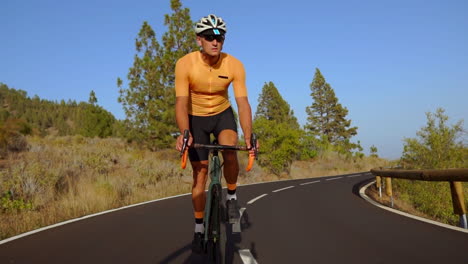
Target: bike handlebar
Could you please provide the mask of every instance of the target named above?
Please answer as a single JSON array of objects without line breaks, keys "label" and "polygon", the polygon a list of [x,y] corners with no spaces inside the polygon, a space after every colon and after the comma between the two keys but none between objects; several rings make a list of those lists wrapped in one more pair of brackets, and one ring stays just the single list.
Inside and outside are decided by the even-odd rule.
[{"label": "bike handlebar", "polygon": [[254,154],[249,153],[249,157],[248,164],[245,171],[250,171],[253,165],[258,153],[257,146],[257,138],[255,134],[252,134],[251,139],[251,148],[244,146],[231,146],[227,145],[209,144],[201,144],[195,143],[191,145],[193,146],[188,146],[189,133],[188,129],[184,131],[183,145],[181,151],[181,168],[185,170],[186,166],[189,147],[194,148],[203,148],[211,150],[218,150],[222,151],[224,150],[247,151],[254,150]]},{"label": "bike handlebar", "polygon": [[181,165],[182,169],[185,169],[186,167],[187,158],[188,154],[188,146],[189,134],[189,130],[185,130],[184,132],[183,143],[181,151]]}]

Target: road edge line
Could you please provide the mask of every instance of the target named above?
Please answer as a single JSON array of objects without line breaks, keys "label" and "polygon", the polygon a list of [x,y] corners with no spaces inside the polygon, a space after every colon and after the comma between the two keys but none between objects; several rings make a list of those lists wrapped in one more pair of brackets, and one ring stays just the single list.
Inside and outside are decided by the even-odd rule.
[{"label": "road edge line", "polygon": [[411,218],[417,220],[424,222],[442,227],[456,231],[462,232],[464,233],[468,233],[468,229],[465,229],[458,227],[442,223],[425,218],[409,214],[405,212],[394,209],[383,205],[378,203],[365,194],[366,189],[371,185],[375,183],[375,181],[371,181],[371,182],[367,184],[360,188],[359,193],[362,198],[373,205],[385,210]]},{"label": "road edge line", "polygon": [[6,239],[0,241],[0,245],[10,242],[14,240],[18,239],[37,233],[50,229],[68,224],[76,222],[97,216],[122,210],[143,205],[168,199],[175,198],[187,195],[191,195],[191,193],[182,194],[153,200],[125,206],[104,211],[68,220],[51,225],[32,230]]}]

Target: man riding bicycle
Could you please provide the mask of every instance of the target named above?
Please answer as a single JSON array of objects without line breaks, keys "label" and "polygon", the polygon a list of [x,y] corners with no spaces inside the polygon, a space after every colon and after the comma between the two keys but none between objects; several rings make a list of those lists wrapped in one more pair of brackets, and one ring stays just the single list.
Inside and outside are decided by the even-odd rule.
[{"label": "man riding bicycle", "polygon": [[[175,74],[176,106],[176,121],[182,135],[178,137],[176,145],[177,150],[181,150],[183,143],[183,132],[188,128],[190,132],[189,147],[193,142],[204,144],[210,144],[210,134],[213,133],[220,145],[236,145],[238,140],[237,126],[231,105],[228,99],[228,87],[232,83],[239,114],[240,123],[247,147],[251,149],[252,119],[251,108],[248,100],[245,79],[245,71],[242,63],[231,55],[221,52],[225,39],[226,25],[222,18],[211,14],[197,21],[195,28],[197,42],[201,50],[190,53],[179,59],[176,65]],[[208,150],[189,148],[189,157],[193,171],[192,200],[195,219],[195,232],[192,244],[192,251],[201,252],[204,229],[203,221],[206,197],[205,190],[208,171]],[[237,155],[235,151],[223,151],[224,168],[223,172],[227,183],[227,193],[226,204],[229,221],[238,219],[240,215],[237,203],[236,187],[239,170]]]}]

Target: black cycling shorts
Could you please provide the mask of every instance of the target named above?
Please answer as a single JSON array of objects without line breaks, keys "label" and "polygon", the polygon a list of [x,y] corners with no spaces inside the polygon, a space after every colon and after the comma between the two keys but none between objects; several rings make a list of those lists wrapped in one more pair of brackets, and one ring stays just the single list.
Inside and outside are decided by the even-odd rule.
[{"label": "black cycling shorts", "polygon": [[[195,116],[189,115],[189,121],[190,131],[192,135],[194,143],[203,144],[210,144],[210,134],[213,133],[216,139],[222,130],[234,130],[237,134],[237,124],[235,120],[233,111],[231,107],[229,108],[220,113],[216,115],[210,116]],[[191,161],[201,161],[208,160],[209,150],[201,149],[189,148],[189,157]]]}]

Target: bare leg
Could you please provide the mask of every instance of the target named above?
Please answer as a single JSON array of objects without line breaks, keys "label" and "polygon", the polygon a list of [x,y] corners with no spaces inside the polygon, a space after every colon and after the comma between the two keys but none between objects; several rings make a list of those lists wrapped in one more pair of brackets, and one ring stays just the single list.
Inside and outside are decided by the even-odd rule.
[{"label": "bare leg", "polygon": [[[227,184],[236,184],[238,179],[239,167],[236,151],[224,151],[223,154],[224,163],[224,167],[223,171]],[[232,130],[224,130],[218,135],[218,140],[219,144],[224,145],[236,145],[238,141],[236,132]]]},{"label": "bare leg", "polygon": [[208,168],[208,161],[194,161],[196,162],[191,162],[193,170],[193,175],[192,196],[192,200],[195,216],[195,218],[203,218],[203,214],[205,209],[206,196],[205,189],[207,180]]},{"label": "bare leg", "polygon": [[200,253],[204,250],[202,244],[204,229],[203,223],[205,204],[206,198],[205,187],[207,179],[208,161],[197,161],[191,163],[193,170],[192,200],[194,210],[195,222],[194,238],[192,242],[192,251],[196,253]]}]

